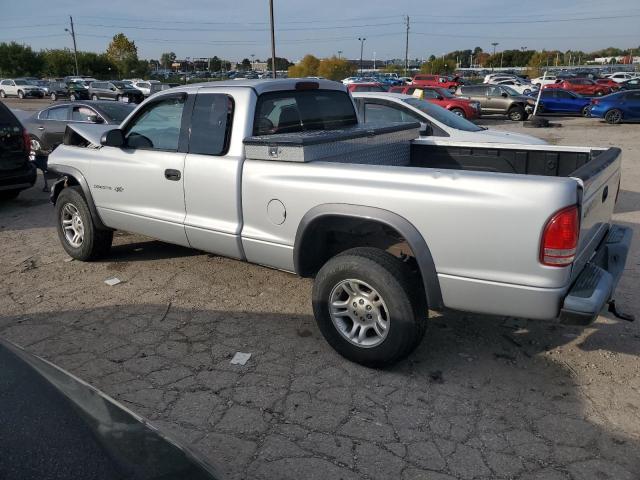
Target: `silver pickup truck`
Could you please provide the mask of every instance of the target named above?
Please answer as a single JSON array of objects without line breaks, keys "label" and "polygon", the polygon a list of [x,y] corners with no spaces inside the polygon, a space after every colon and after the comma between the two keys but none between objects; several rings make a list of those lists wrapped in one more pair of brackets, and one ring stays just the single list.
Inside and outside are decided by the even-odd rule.
[{"label": "silver pickup truck", "polygon": [[383,366],[407,356],[422,340],[429,311],[456,310],[587,325],[609,303],[623,270],[631,239],[631,230],[610,222],[620,185],[621,150],[543,145],[456,144],[432,145],[411,141],[419,135],[419,124],[361,125],[346,87],[326,80],[291,79],[221,82],[177,88],[154,95],[135,110],[116,130],[101,126],[69,127],[63,144],[49,157],[49,168],[62,176],[51,192],[59,237],[64,248],[74,259],[89,260],[109,253],[114,229],[130,231],[173,243],[314,278],[313,309],[318,326],[329,343],[346,358],[366,365]]}]

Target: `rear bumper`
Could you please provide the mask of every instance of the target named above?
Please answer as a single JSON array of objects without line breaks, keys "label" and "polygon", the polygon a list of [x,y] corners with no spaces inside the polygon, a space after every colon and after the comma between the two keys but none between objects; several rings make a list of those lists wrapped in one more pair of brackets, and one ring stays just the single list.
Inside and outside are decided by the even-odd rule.
[{"label": "rear bumper", "polygon": [[619,280],[623,272],[633,233],[630,228],[618,225],[612,225],[611,229],[596,251],[591,261],[587,264],[568,291],[563,301],[559,317],[561,323],[569,324],[586,325],[595,320],[600,312],[612,297]]}]

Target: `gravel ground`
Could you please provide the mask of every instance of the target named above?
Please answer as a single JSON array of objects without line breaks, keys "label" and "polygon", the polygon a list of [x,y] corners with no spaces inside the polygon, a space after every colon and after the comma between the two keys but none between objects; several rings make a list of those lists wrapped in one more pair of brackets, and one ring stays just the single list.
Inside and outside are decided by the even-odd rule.
[{"label": "gravel ground", "polygon": [[[209,457],[229,478],[284,479],[507,479],[636,479],[640,478],[640,325],[602,316],[588,328],[560,327],[551,323],[454,313],[432,319],[425,341],[409,359],[388,370],[372,370],[344,361],[325,343],[313,321],[310,305],[311,282],[292,275],[157,242],[144,237],[118,232],[111,257],[96,263],[69,262],[56,237],[48,195],[35,188],[0,206],[0,335],[52,361],[94,385]],[[640,316],[640,162],[638,125],[608,126],[591,119],[559,119],[563,128],[531,130],[502,120],[483,120],[484,125],[540,135],[560,145],[621,145],[625,151],[623,185],[614,220],[635,228],[634,245],[617,295],[620,308]],[[230,358],[238,351],[253,354],[245,366],[231,365]],[[115,276],[123,282],[109,288],[103,281]],[[25,101],[32,109],[49,102]]]}]

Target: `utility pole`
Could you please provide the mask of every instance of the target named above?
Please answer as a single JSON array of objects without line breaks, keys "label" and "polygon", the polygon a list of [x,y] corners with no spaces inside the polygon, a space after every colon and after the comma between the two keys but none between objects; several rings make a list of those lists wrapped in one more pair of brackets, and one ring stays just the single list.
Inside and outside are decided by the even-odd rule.
[{"label": "utility pole", "polygon": [[273,4],[273,0],[269,0],[270,12],[270,16],[271,38],[272,62],[272,76],[274,79],[277,77],[276,72],[276,58],[275,39],[274,16]]},{"label": "utility pole", "polygon": [[408,59],[409,39],[410,23],[410,18],[407,14],[406,19],[406,32],[405,53],[405,77],[409,76],[408,75],[408,70],[409,66]]},{"label": "utility pole", "polygon": [[77,55],[77,49],[75,33],[73,20],[71,15],[70,17],[70,29],[65,28],[65,31],[69,32],[71,34],[73,42],[75,64],[76,76],[79,76],[78,60]]},{"label": "utility pole", "polygon": [[492,42],[493,50],[492,68],[492,72],[494,71],[494,67],[496,51],[496,46],[500,44],[497,42]]},{"label": "utility pole", "polygon": [[503,65],[504,49],[501,53],[500,67],[502,70]]},{"label": "utility pole", "polygon": [[374,50],[373,55],[373,68],[375,72],[376,69],[376,53]]},{"label": "utility pole", "polygon": [[341,59],[341,55],[343,52],[342,50],[338,50],[338,59]]},{"label": "utility pole", "polygon": [[366,40],[366,38],[362,37],[358,37],[358,41],[359,40],[361,44],[360,61],[360,76],[364,75],[363,74],[363,47],[364,43]]}]

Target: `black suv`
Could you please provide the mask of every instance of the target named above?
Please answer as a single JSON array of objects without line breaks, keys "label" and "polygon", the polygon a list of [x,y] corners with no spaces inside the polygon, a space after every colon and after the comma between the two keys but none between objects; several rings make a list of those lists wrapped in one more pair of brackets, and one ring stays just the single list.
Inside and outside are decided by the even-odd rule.
[{"label": "black suv", "polygon": [[8,199],[16,197],[20,191],[32,187],[36,179],[36,168],[29,162],[30,142],[30,137],[17,118],[4,104],[0,103],[0,200]]},{"label": "black suv", "polygon": [[91,83],[89,89],[89,95],[92,100],[96,100],[109,99],[118,101],[122,101],[134,103],[141,103],[144,99],[143,92],[120,81],[97,81]]}]

